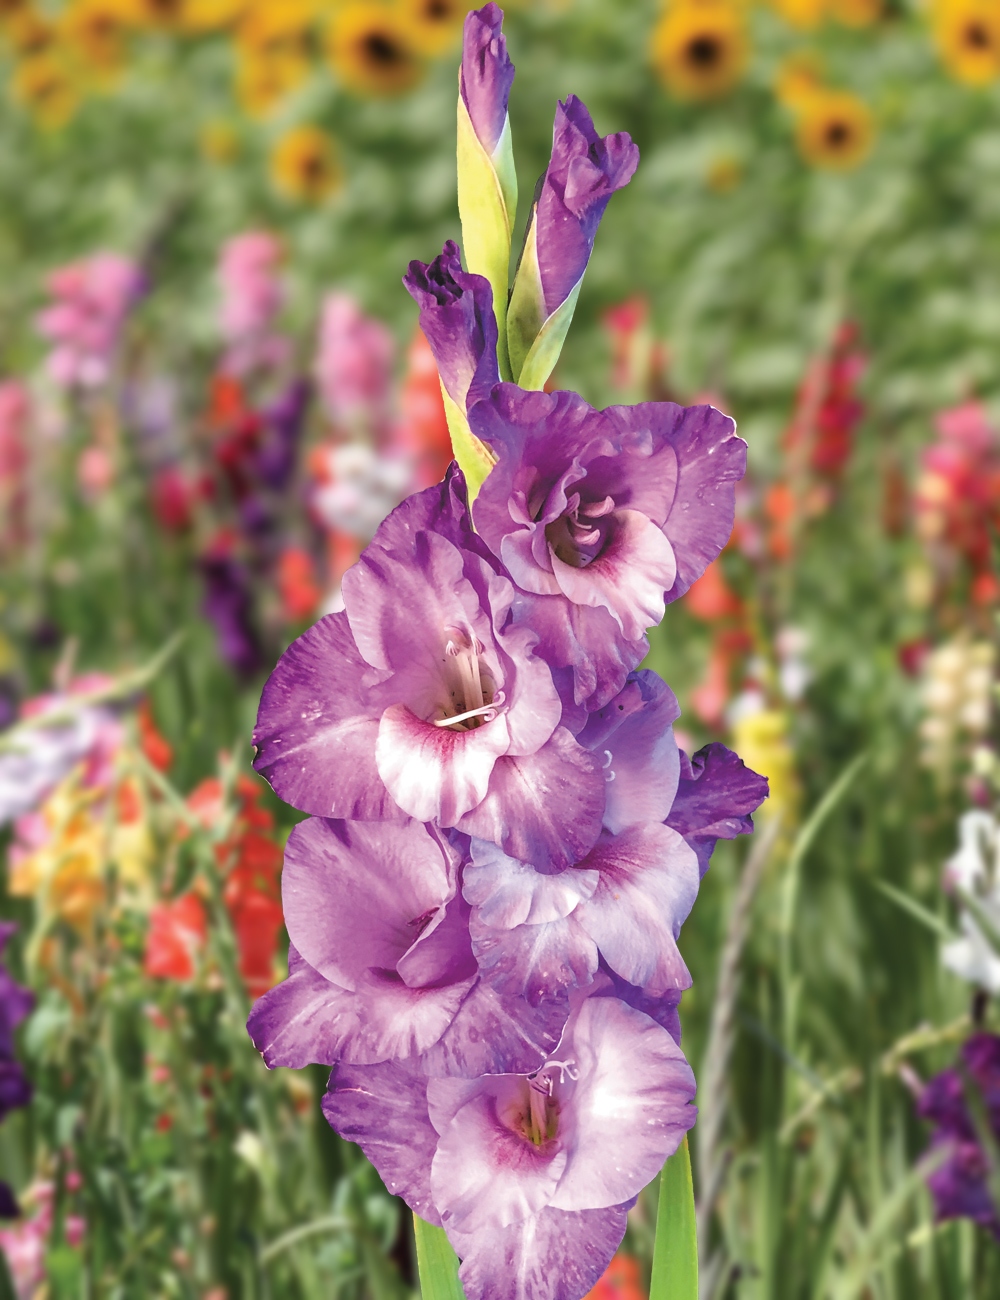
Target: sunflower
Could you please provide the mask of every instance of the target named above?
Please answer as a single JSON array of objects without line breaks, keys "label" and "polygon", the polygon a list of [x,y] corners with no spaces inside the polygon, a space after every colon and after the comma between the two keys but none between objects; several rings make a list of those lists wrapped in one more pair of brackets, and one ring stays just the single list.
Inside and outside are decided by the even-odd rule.
[{"label": "sunflower", "polygon": [[280,139],[272,154],[271,163],[272,177],[277,188],[292,198],[314,202],[321,199],[341,185],[342,175],[334,141],[327,133],[315,126],[304,125],[293,129]]},{"label": "sunflower", "polygon": [[79,105],[80,98],[78,83],[62,60],[49,53],[44,53],[21,61],[14,74],[11,87],[12,95],[27,108],[40,124],[50,129],[56,129],[68,123]]},{"label": "sunflower", "polygon": [[405,27],[416,50],[424,56],[435,56],[444,52],[455,42],[461,32],[465,16],[470,6],[463,0],[398,0],[397,7]]},{"label": "sunflower", "polygon": [[156,28],[172,30],[184,30],[188,0],[125,0],[125,8],[130,24],[139,28]]},{"label": "sunflower", "polygon": [[237,43],[242,54],[256,57],[271,56],[308,58],[311,51],[311,34],[316,12],[312,0],[281,0],[281,4],[263,3],[257,3],[250,6],[238,28]]},{"label": "sunflower", "polygon": [[12,13],[3,25],[3,32],[11,48],[23,58],[30,59],[52,51],[58,45],[58,33],[54,23],[30,9]]},{"label": "sunflower", "polygon": [[652,35],[652,58],[654,66],[674,95],[679,98],[692,100],[718,97],[729,91],[739,78],[750,51],[743,14],[732,0],[682,0],[664,14]]},{"label": "sunflower", "polygon": [[119,0],[77,0],[64,11],[61,28],[67,47],[92,77],[102,80],[119,69],[123,59],[123,39],[128,29]]},{"label": "sunflower", "polygon": [[945,0],[937,6],[933,22],[935,39],[944,64],[957,79],[972,85],[983,85],[1000,75],[1000,6],[987,0]]},{"label": "sunflower", "polygon": [[847,170],[860,164],[869,153],[874,140],[875,128],[873,114],[862,101],[849,92],[826,89],[822,89],[801,104],[796,134],[798,146],[804,158],[815,166],[837,170]]},{"label": "sunflower", "polygon": [[806,102],[822,89],[822,60],[816,52],[809,50],[801,50],[787,57],[779,67],[774,83],[775,96],[781,104],[797,111]]},{"label": "sunflower", "polygon": [[186,0],[184,11],[184,28],[192,32],[206,32],[220,30],[234,25],[243,17],[250,5],[250,0]]},{"label": "sunflower", "polygon": [[238,98],[246,111],[253,116],[263,115],[304,82],[311,72],[311,64],[299,55],[286,54],[242,55],[237,62],[236,77]]},{"label": "sunflower", "polygon": [[418,82],[422,70],[414,42],[398,11],[374,0],[351,0],[333,14],[329,30],[328,54],[331,65],[345,86],[356,92],[369,95],[392,95],[406,92]]},{"label": "sunflower", "polygon": [[814,30],[825,20],[827,8],[827,0],[772,0],[772,5],[775,10],[788,24],[800,30]]},{"label": "sunflower", "polygon": [[829,0],[830,14],[836,21],[845,26],[859,29],[873,25],[883,16],[884,10],[883,0]]}]

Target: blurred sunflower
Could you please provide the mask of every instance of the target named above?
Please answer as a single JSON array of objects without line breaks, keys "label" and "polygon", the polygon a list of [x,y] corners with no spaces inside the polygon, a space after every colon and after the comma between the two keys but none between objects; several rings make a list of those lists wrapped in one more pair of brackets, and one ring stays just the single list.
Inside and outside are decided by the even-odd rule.
[{"label": "blurred sunflower", "polygon": [[77,60],[89,78],[104,82],[121,68],[124,55],[124,41],[128,26],[119,0],[77,0],[64,11],[61,21],[61,30],[68,50]]},{"label": "blurred sunflower", "polygon": [[416,47],[408,26],[399,10],[374,0],[351,0],[335,11],[330,23],[327,52],[332,67],[345,86],[356,92],[369,95],[392,95],[406,92],[418,82],[422,69]]},{"label": "blurred sunflower", "polygon": [[291,130],[280,139],[273,152],[271,162],[272,177],[277,188],[290,197],[301,200],[317,202],[342,184],[342,174],[334,141],[327,133],[315,126],[304,125]]},{"label": "blurred sunflower", "polygon": [[790,25],[800,30],[814,30],[823,22],[827,13],[827,0],[771,0],[772,6],[779,15]]},{"label": "blurred sunflower", "polygon": [[715,98],[728,92],[738,80],[749,56],[749,44],[744,17],[740,8],[729,0],[682,0],[664,14],[652,35],[652,60],[656,70],[676,97],[691,100]]},{"label": "blurred sunflower", "polygon": [[48,53],[26,59],[17,66],[11,84],[11,93],[32,115],[41,125],[49,129],[56,129],[67,124],[76,112],[80,102],[79,83],[63,60]]},{"label": "blurred sunflower", "polygon": [[414,46],[419,53],[426,56],[435,56],[446,51],[459,37],[469,5],[466,0],[398,0],[398,8]]},{"label": "blurred sunflower", "polygon": [[23,58],[31,58],[53,50],[58,45],[58,33],[54,23],[29,8],[15,12],[3,23],[3,33],[8,43],[15,52]]},{"label": "blurred sunflower", "polygon": [[823,88],[823,66],[821,57],[813,50],[801,50],[787,57],[779,67],[774,83],[775,95],[779,102],[788,108],[797,109]]},{"label": "blurred sunflower", "polygon": [[250,0],[186,0],[184,24],[187,30],[194,32],[206,32],[220,30],[234,25],[244,16],[250,5]]},{"label": "blurred sunflower", "polygon": [[875,136],[874,118],[870,110],[860,99],[848,92],[823,88],[808,98],[800,107],[796,135],[799,150],[805,159],[814,166],[836,170],[848,170],[860,164],[870,152]]},{"label": "blurred sunflower", "polygon": [[987,0],[942,0],[935,8],[933,19],[934,36],[942,59],[949,72],[959,80],[971,85],[983,85],[1000,75],[1000,6]]},{"label": "blurred sunflower", "polygon": [[300,58],[281,55],[245,55],[237,61],[236,74],[237,96],[244,109],[254,117],[265,114],[305,81],[311,70],[309,62]]},{"label": "blurred sunflower", "polygon": [[237,93],[245,109],[255,116],[266,112],[305,81],[311,72],[312,30],[315,10],[311,0],[293,0],[281,6],[257,3],[248,11],[237,32]]},{"label": "blurred sunflower", "polygon": [[829,0],[829,9],[831,17],[842,25],[854,28],[863,28],[873,25],[882,17],[885,10],[883,0]]}]

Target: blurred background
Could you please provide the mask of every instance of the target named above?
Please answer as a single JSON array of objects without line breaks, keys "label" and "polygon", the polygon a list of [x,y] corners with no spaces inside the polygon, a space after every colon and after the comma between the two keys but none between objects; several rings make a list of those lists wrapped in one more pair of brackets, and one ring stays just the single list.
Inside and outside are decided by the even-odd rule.
[{"label": "blurred background", "polygon": [[[284,840],[296,818],[251,771],[249,738],[262,682],[284,646],[339,599],[339,580],[393,504],[440,477],[450,456],[435,368],[400,279],[411,257],[429,261],[459,231],[454,170],[456,71],[466,4],[444,0],[0,0],[0,821],[0,942],[0,1175],[14,1194],[0,1201],[0,1297],[409,1300],[416,1288],[409,1213],[320,1116],[324,1069],[266,1072],[242,1028],[250,1002],[286,973],[279,879]],[[652,635],[649,661],[678,693],[684,746],[724,739],[772,783],[752,841],[721,842],[680,944],[696,981],[683,1003],[684,1046],[698,1076],[701,1117],[693,1138],[704,1300],[930,1300],[1000,1295],[996,1202],[1000,1083],[959,1055],[971,1034],[998,1027],[989,996],[1000,988],[996,719],[1000,430],[1000,4],[995,0],[517,0],[505,23],[517,74],[510,109],[522,198],[516,240],[549,150],[555,100],[578,93],[602,132],[629,130],[642,151],[637,177],[609,206],[555,382],[595,403],[708,400],[734,416],[750,450],[732,542]],[[643,1194],[596,1300],[641,1300],[647,1291],[656,1187]],[[926,1082],[964,1060],[951,1074],[972,1115],[949,1130]],[[943,1166],[941,1138],[960,1131],[964,1147]]]}]

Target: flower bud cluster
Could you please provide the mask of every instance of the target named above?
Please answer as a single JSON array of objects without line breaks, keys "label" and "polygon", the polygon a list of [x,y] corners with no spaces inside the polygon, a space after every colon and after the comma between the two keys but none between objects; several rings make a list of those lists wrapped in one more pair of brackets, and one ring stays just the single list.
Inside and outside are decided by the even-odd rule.
[{"label": "flower bud cluster", "polygon": [[[596,411],[574,393],[531,391],[500,379],[502,349],[490,280],[464,270],[454,243],[430,266],[412,263],[406,282],[417,302],[464,450],[440,484],[412,495],[386,518],[342,583],[343,610],[326,615],[288,648],[264,688],[255,734],[256,766],[280,796],[310,816],[290,834],[281,887],[290,943],[289,978],[255,1003],[247,1028],[268,1066],[333,1066],[323,1110],[340,1135],[359,1143],[390,1189],[451,1240],[468,1300],[579,1300],[602,1274],[624,1233],[626,1211],[694,1123],[694,1078],[679,1046],[678,1001],[692,981],[676,944],[717,840],[748,831],[768,784],[720,744],[688,757],[673,738],[679,707],[667,684],[641,665],[648,630],[717,556],[729,537],[746,450],[731,421],[713,408],[654,403]],[[579,283],[606,200],[635,163],[627,136],[583,144],[585,108],[571,101],[535,215],[542,288]],[[510,74],[495,5],[470,16],[462,94],[477,86],[474,121],[505,140]],[[541,254],[561,237],[568,259],[553,268]]]}]

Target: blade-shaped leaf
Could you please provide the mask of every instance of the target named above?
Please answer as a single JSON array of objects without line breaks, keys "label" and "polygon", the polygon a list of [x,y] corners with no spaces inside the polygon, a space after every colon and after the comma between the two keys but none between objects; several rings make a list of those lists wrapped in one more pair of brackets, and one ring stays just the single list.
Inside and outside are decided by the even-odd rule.
[{"label": "blade-shaped leaf", "polygon": [[650,1300],[698,1300],[698,1259],[695,1208],[688,1141],[686,1136],[677,1152],[666,1161],[661,1174],[650,1292]]},{"label": "blade-shaped leaf", "polygon": [[459,1261],[447,1238],[443,1228],[431,1225],[415,1214],[413,1218],[421,1296],[423,1300],[465,1300],[464,1291],[458,1278]]}]

